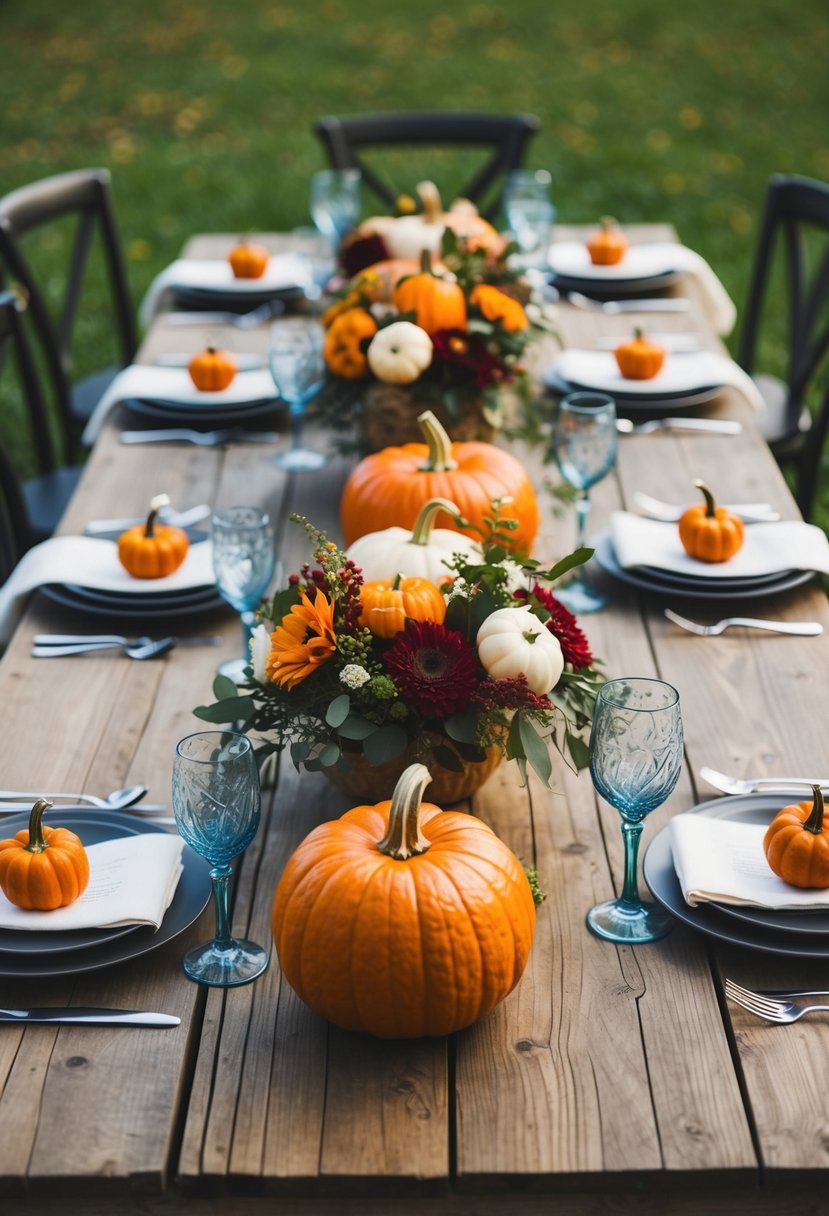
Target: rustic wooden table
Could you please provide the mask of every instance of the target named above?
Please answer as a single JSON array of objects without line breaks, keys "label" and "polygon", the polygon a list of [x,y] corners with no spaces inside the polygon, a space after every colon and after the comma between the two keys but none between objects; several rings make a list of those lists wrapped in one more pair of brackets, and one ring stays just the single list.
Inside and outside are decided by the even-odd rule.
[{"label": "rustic wooden table", "polygon": [[[585,930],[585,910],[620,888],[622,852],[617,812],[597,800],[588,777],[557,768],[554,791],[520,788],[512,766],[503,766],[475,798],[473,808],[524,858],[537,866],[545,892],[529,967],[517,989],[491,1016],[449,1041],[381,1042],[341,1032],[310,1013],[282,980],[276,959],[257,983],[225,992],[196,987],[181,972],[181,954],[212,931],[212,910],[181,937],[136,961],[55,979],[1,979],[2,1005],[81,1004],[163,1009],[183,1019],[175,1030],[0,1026],[0,1207],[7,1216],[31,1212],[153,1212],[420,1213],[600,1213],[824,1211],[829,1150],[829,1057],[822,1015],[788,1028],[765,1024],[723,1001],[723,977],[753,986],[827,986],[825,964],[725,946],[678,925],[665,940],[640,948],[613,947]],[[41,663],[29,657],[32,636],[38,630],[95,627],[35,595],[0,666],[2,784],[8,787],[105,790],[138,780],[150,783],[149,800],[168,802],[174,743],[200,725],[190,709],[207,700],[219,651],[178,648],[156,663],[135,663],[114,653]],[[740,774],[825,768],[826,640],[732,634],[705,640],[682,633],[663,618],[661,605],[605,579],[612,607],[581,622],[610,674],[658,674],[680,688],[688,761],[674,796],[646,822],[645,846],[670,817],[710,794],[695,778],[702,763]],[[164,490],[178,503],[256,501],[279,522],[279,551],[287,571],[304,561],[303,533],[285,520],[296,509],[337,534],[337,501],[350,464],[335,458],[321,475],[287,478],[269,462],[269,447],[120,446],[117,433],[127,416],[116,410],[97,444],[61,530],[78,533],[90,517],[141,513],[150,494]],[[740,439],[666,434],[621,439],[616,471],[594,490],[596,528],[637,489],[679,501],[702,474],[732,500],[769,499],[789,518],[797,511],[741,397],[726,391],[704,412],[744,422]],[[267,944],[273,888],[289,853],[312,825],[343,812],[348,802],[321,776],[298,775],[284,763],[275,789],[265,792],[261,831],[237,866],[234,929]],[[628,333],[629,320],[560,306],[557,321],[567,345],[593,345],[600,335]],[[825,597],[815,583],[751,608],[758,614],[829,621]],[[168,324],[162,315],[153,325],[140,357],[198,349],[203,331]],[[553,557],[573,546],[573,523],[543,491],[544,519],[538,552]],[[240,647],[240,626],[229,609],[180,626],[225,634],[225,656]],[[697,297],[691,315],[660,318],[659,328],[709,330]],[[267,330],[221,332],[240,350],[262,351]],[[188,253],[223,252],[232,237],[194,240]],[[549,472],[528,452],[539,486]],[[653,226],[637,235],[664,240],[666,230]]]}]

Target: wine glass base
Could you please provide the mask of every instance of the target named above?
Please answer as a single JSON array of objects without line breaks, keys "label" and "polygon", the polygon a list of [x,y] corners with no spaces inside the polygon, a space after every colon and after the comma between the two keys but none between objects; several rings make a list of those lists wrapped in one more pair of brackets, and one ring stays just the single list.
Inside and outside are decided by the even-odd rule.
[{"label": "wine glass base", "polygon": [[572,581],[564,587],[555,589],[555,598],[565,606],[568,610],[577,615],[599,611],[607,607],[609,600],[595,591],[585,582],[579,579]]},{"label": "wine glass base", "polygon": [[588,928],[598,937],[608,941],[625,944],[648,943],[665,937],[674,927],[673,918],[659,906],[646,900],[634,903],[618,899],[605,902],[595,906],[588,911],[586,918]]},{"label": "wine glass base", "polygon": [[328,459],[324,454],[306,449],[288,449],[287,451],[277,454],[273,459],[272,463],[276,466],[285,470],[298,472],[318,470],[327,464]]},{"label": "wine glass base", "polygon": [[229,660],[219,665],[217,669],[217,673],[227,677],[238,685],[246,683],[247,679],[245,672],[246,667],[250,666],[250,659],[242,658],[233,660]]},{"label": "wine glass base", "polygon": [[182,963],[184,971],[192,980],[206,985],[218,987],[237,986],[251,982],[265,971],[269,962],[269,952],[251,941],[232,939],[227,946],[219,947],[215,941],[194,948],[185,955]]}]

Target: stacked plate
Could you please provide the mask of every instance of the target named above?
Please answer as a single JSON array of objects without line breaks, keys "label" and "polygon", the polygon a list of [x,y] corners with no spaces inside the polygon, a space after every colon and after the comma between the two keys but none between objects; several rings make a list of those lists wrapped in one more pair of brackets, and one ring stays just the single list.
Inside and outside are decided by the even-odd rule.
[{"label": "stacked plate", "polygon": [[[162,946],[186,930],[202,912],[210,898],[211,888],[208,863],[185,844],[182,853],[183,870],[172,901],[158,930],[145,926],[117,926],[99,929],[58,931],[0,930],[0,978],[38,978],[68,975],[101,968],[143,955]],[[59,806],[51,813],[53,821],[74,831],[87,847],[105,840],[165,830],[130,813],[93,808]],[[28,825],[28,812],[3,817],[3,832],[9,836]]]},{"label": "stacked plate", "polygon": [[601,534],[591,542],[595,548],[595,560],[605,572],[639,589],[661,597],[681,602],[685,600],[718,600],[723,601],[755,599],[780,593],[804,584],[814,577],[814,571],[785,569],[769,573],[742,577],[710,576],[704,570],[697,574],[686,574],[647,565],[624,568],[617,558],[610,531]]},{"label": "stacked plate", "polygon": [[562,242],[551,245],[548,257],[552,283],[562,291],[578,291],[596,298],[632,296],[645,292],[652,292],[669,287],[679,278],[680,271],[674,261],[671,247],[666,245],[633,245],[626,252],[622,261],[616,265],[606,266],[594,265],[591,261],[585,245],[579,242]]},{"label": "stacked plate", "polygon": [[[711,902],[692,907],[686,903],[674,867],[669,830],[666,826],[651,842],[644,857],[644,877],[655,899],[682,922],[717,939],[758,950],[781,954],[825,959],[829,958],[829,910],[806,911],[774,910]],[[754,794],[740,797],[725,797],[699,804],[694,810],[698,814],[744,823],[769,824],[774,815],[795,795]]]},{"label": "stacked plate", "polygon": [[572,349],[561,352],[542,375],[544,383],[557,396],[580,390],[599,391],[609,395],[615,400],[620,417],[630,413],[677,411],[700,405],[716,397],[729,382],[730,360],[716,352],[702,351],[669,354],[661,371],[650,380],[635,381],[622,377],[612,351],[594,351]]},{"label": "stacked plate", "polygon": [[176,591],[139,591],[127,593],[100,590],[71,584],[47,584],[40,589],[48,598],[66,608],[111,620],[147,621],[196,615],[213,610],[225,603],[213,585],[186,588]]},{"label": "stacked plate", "polygon": [[159,423],[192,426],[196,428],[229,426],[261,418],[281,408],[270,372],[264,369],[240,370],[228,388],[218,392],[199,391],[194,386],[185,368],[159,367],[135,367],[125,380],[121,403],[131,411]]}]

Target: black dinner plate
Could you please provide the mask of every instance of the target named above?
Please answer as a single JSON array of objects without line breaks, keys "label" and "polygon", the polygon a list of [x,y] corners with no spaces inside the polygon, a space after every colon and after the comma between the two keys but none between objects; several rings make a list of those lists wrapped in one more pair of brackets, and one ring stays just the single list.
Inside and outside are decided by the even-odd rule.
[{"label": "black dinner plate", "polygon": [[561,292],[576,291],[584,295],[597,300],[633,298],[663,290],[673,285],[680,276],[680,271],[671,269],[655,275],[625,279],[602,279],[594,277],[560,273],[551,268],[549,281]]},{"label": "black dinner plate", "polygon": [[186,406],[179,402],[131,398],[127,398],[120,403],[130,412],[170,426],[185,426],[205,430],[234,425],[242,421],[262,418],[286,408],[275,398],[265,399],[240,404],[197,408]]},{"label": "black dinner plate", "polygon": [[626,569],[621,566],[616,557],[609,532],[604,532],[592,540],[597,564],[607,573],[637,588],[665,598],[681,596],[686,599],[731,601],[737,599],[755,599],[784,592],[802,585],[814,578],[813,571],[783,571],[776,579],[745,585],[747,580],[740,580],[740,585],[721,587],[722,579],[717,580],[717,586],[712,585],[714,580],[700,580],[696,586],[682,586],[644,573],[644,568]]},{"label": "black dinner plate", "polygon": [[[616,401],[618,417],[627,417],[641,414],[662,415],[690,409],[710,401],[723,391],[722,386],[707,386],[691,392],[650,394],[645,396],[620,392],[606,393]],[[563,396],[576,391],[606,392],[606,390],[565,380],[551,367],[542,372],[542,380],[546,387],[556,396]]]},{"label": "black dinner plate", "polygon": [[[107,593],[94,592],[89,589],[58,584],[46,584],[39,589],[53,602],[75,611],[116,620],[162,620],[167,618],[192,615],[213,610],[225,604],[215,588],[194,588],[188,598],[184,592],[125,597],[107,597]],[[170,600],[170,594],[178,595],[182,598]]]},{"label": "black dinner plate", "polygon": [[[34,955],[31,939],[37,931],[0,931],[0,978],[39,978],[63,976],[110,966],[155,950],[186,930],[202,912],[210,899],[211,889],[209,864],[185,844],[182,853],[183,871],[171,903],[158,930],[147,926],[129,927],[129,931],[109,940],[77,942],[78,935],[87,932],[90,936],[107,930],[36,933],[47,941]],[[124,812],[82,808],[56,807],[61,823],[78,833],[85,844],[125,835],[162,831],[162,827]],[[26,826],[27,816],[5,818],[4,827],[9,826],[12,818],[21,820],[19,826]],[[66,946],[67,937],[76,944]]]},{"label": "black dinner plate", "polygon": [[243,290],[227,291],[221,288],[197,287],[185,287],[177,286],[171,289],[172,305],[176,309],[212,311],[218,309],[243,314],[251,311],[260,305],[275,300],[291,301],[304,298],[305,291],[299,284],[282,287],[251,287]]},{"label": "black dinner plate", "polygon": [[[674,571],[646,566],[637,568],[648,578],[681,590],[696,590],[703,579],[708,586],[713,580],[700,575],[678,573]],[[778,583],[781,577],[796,574],[795,570],[785,570],[763,575],[731,576],[717,576],[716,585],[729,590],[754,589],[762,591],[764,585]]]},{"label": "black dinner plate", "polygon": [[[743,908],[741,918],[733,915],[735,909],[718,904],[702,904],[692,908],[685,902],[674,867],[669,831],[667,826],[656,835],[646,851],[643,866],[645,880],[655,899],[681,921],[700,931],[723,941],[766,952],[825,959],[829,957],[829,912],[799,913]],[[751,822],[767,822],[781,807],[780,795],[757,794],[731,798],[725,797],[702,803],[693,809],[698,813],[741,819]],[[803,928],[807,921],[813,925],[811,929]]]}]

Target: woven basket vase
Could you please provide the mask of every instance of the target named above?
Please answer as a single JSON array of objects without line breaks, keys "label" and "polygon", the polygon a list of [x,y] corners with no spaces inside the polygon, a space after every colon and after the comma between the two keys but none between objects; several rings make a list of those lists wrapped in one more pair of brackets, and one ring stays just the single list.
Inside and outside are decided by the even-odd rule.
[{"label": "woven basket vase", "polygon": [[423,433],[416,419],[426,408],[431,409],[454,442],[474,440],[492,442],[497,432],[495,426],[484,416],[481,397],[470,395],[464,399],[457,415],[441,404],[425,401],[409,388],[378,383],[373,383],[366,388],[362,397],[359,420],[361,445],[368,452],[378,451],[389,446],[423,442]]},{"label": "woven basket vase", "polygon": [[[361,752],[348,755],[349,769],[327,768],[323,770],[332,783],[355,800],[355,804],[372,804],[390,798],[400,774],[416,759],[408,749],[394,760],[373,767]],[[454,772],[433,761],[428,764],[432,778],[424,793],[425,800],[443,807],[469,798],[479,789],[501,763],[504,753],[498,745],[492,745],[487,749],[485,759],[476,763],[467,763],[463,772]]]}]

